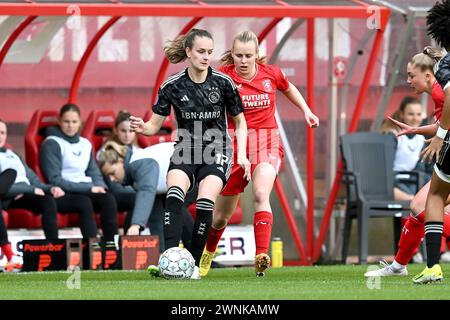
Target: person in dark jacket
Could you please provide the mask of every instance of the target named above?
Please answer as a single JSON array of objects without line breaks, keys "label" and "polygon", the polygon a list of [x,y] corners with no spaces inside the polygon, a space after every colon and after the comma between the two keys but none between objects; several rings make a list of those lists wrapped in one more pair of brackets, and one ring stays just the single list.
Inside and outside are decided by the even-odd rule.
[{"label": "person in dark jacket", "polygon": [[[107,177],[104,177],[109,189],[115,197],[119,211],[126,211],[127,213],[124,224],[124,234],[129,234],[128,230],[131,226],[131,222],[136,201],[136,190],[130,185],[124,185],[118,182],[112,181]],[[130,127],[130,122],[129,118],[131,115],[127,110],[120,110],[116,117],[113,134],[104,144],[96,154],[97,161],[100,155],[104,150],[105,145],[110,141],[113,141],[120,145],[130,147],[133,152],[141,149],[136,142],[136,134]],[[160,239],[160,245],[161,251],[164,247],[163,230],[161,222],[163,218],[163,206],[161,198],[157,193],[153,206],[147,226],[150,228],[151,234],[158,235]],[[136,234],[137,230],[134,226],[129,232]],[[142,225],[139,229],[143,227]]]},{"label": "person in dark jacket", "polygon": [[104,239],[107,243],[114,240],[114,236],[118,234],[117,205],[113,195],[108,190],[102,175],[95,161],[93,151],[92,144],[85,138],[81,137],[79,133],[81,125],[80,111],[77,105],[71,104],[66,104],[61,109],[59,115],[59,122],[57,126],[47,128],[45,135],[46,137],[40,148],[40,163],[41,169],[46,180],[53,185],[59,186],[66,194],[82,196],[84,202],[89,208],[91,212],[100,212],[101,223]]},{"label": "person in dark jacket", "polygon": [[[6,195],[9,191],[15,180],[17,176],[17,172],[12,169],[6,169],[0,173],[0,248],[2,253],[6,258],[7,261],[5,266],[2,269],[7,272],[14,271],[19,271],[22,267],[22,262],[20,258],[15,255],[12,250],[11,245],[8,239],[7,229],[6,224],[3,217],[2,210],[3,210],[2,201]],[[0,140],[1,142],[2,128],[0,125]]]},{"label": "person in dark jacket", "polygon": [[23,161],[21,157],[12,150],[5,148],[7,133],[7,127],[6,123],[0,120],[0,172],[8,168],[15,170],[18,173],[14,183],[9,191],[5,196],[3,200],[3,209],[25,209],[42,215],[42,225],[46,239],[53,240],[58,238],[57,211],[64,213],[77,213],[79,216],[80,228],[83,238],[87,238],[96,237],[97,233],[92,207],[84,196],[67,194],[58,186],[43,183],[31,168]]}]

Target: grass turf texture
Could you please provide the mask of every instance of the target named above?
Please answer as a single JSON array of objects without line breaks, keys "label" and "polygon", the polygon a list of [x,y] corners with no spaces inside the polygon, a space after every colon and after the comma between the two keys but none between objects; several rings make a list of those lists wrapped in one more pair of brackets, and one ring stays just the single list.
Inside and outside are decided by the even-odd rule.
[{"label": "grass turf texture", "polygon": [[66,281],[72,274],[65,272],[50,272],[7,274],[0,274],[0,300],[9,299],[112,299],[193,300],[239,300],[243,299],[256,300],[346,299],[450,299],[450,280],[445,276],[450,274],[450,265],[443,264],[444,278],[442,284],[424,285],[414,285],[411,280],[412,276],[418,274],[425,265],[411,265],[408,269],[409,273],[408,277],[397,277],[381,278],[380,289],[368,289],[367,280],[363,275],[368,267],[359,265],[341,266],[288,267],[269,270],[265,278],[256,278],[252,268],[230,268],[212,269],[208,276],[199,281],[191,280],[167,280],[159,278],[153,278],[145,271],[84,271],[80,273],[81,289],[68,289]]}]

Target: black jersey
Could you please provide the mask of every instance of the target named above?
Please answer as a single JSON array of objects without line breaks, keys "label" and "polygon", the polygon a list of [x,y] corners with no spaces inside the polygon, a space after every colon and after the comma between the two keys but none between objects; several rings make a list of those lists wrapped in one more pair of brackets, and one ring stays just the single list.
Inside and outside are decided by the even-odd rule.
[{"label": "black jersey", "polygon": [[[450,130],[446,135],[444,139],[444,143],[440,151],[439,156],[439,160],[440,161],[436,162],[437,171],[435,170],[436,174],[445,182],[450,183],[448,176],[450,176]],[[435,76],[438,82],[443,89],[450,84],[450,53],[449,51],[439,62],[435,64],[434,69]]]},{"label": "black jersey", "polygon": [[161,86],[158,93],[158,99],[152,109],[154,113],[163,116],[169,116],[173,105],[178,125],[176,151],[182,149],[193,149],[196,154],[210,148],[227,156],[232,156],[232,147],[231,140],[228,134],[227,113],[232,116],[236,116],[244,110],[237,88],[231,78],[209,67],[206,79],[203,83],[196,83],[191,80],[186,69],[168,78]]},{"label": "black jersey", "polygon": [[435,64],[434,70],[435,76],[437,80],[443,89],[450,81],[450,53],[447,53],[439,62]]}]

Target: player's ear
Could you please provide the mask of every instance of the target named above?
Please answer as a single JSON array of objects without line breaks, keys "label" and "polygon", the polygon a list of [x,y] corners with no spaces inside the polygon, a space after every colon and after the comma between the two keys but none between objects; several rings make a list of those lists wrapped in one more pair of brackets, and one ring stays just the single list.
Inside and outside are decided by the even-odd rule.
[{"label": "player's ear", "polygon": [[187,47],[185,49],[186,56],[189,58],[191,58],[191,48]]}]

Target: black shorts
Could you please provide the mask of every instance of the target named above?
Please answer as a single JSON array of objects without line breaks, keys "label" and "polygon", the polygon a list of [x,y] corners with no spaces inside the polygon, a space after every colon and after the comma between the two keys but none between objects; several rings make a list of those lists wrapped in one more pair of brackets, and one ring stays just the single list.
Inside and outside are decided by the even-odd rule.
[{"label": "black shorts", "polygon": [[450,130],[445,137],[444,140],[443,145],[440,151],[439,156],[439,160],[436,164],[436,168],[442,173],[446,175],[450,175],[450,140]]},{"label": "black shorts", "polygon": [[171,160],[168,171],[178,169],[186,173],[189,178],[190,182],[190,186],[189,191],[193,189],[197,185],[205,178],[210,175],[213,175],[218,177],[222,180],[223,184],[222,189],[226,184],[231,173],[231,169],[233,165],[233,161],[232,157],[224,157],[212,164],[187,164],[183,163],[179,164],[175,164]]}]

